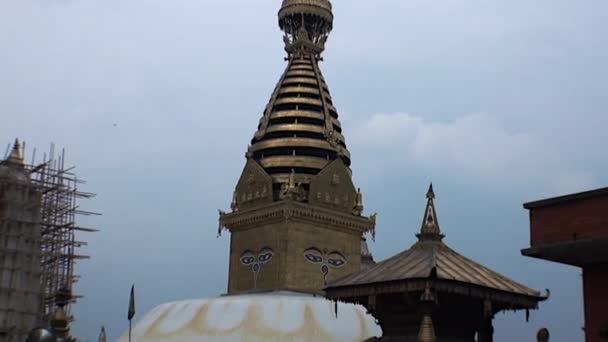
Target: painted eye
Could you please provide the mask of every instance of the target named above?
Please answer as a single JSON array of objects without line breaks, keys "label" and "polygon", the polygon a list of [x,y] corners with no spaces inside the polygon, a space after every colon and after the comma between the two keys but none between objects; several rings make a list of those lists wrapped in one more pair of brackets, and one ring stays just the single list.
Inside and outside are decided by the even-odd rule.
[{"label": "painted eye", "polygon": [[340,267],[344,265],[345,263],[345,261],[340,259],[328,259],[328,264],[334,267]]},{"label": "painted eye", "polygon": [[312,263],[319,263],[323,262],[323,255],[319,249],[312,247],[304,251],[304,256],[306,260]]},{"label": "painted eye", "polygon": [[310,262],[315,263],[321,263],[323,260],[324,259],[320,256],[313,254],[308,253],[303,256]]},{"label": "painted eye", "polygon": [[261,253],[258,257],[258,261],[261,263],[265,263],[269,261],[273,257],[273,253],[271,252],[264,252],[266,253]]},{"label": "painted eye", "polygon": [[248,265],[252,264],[255,260],[255,256],[254,255],[250,250],[245,250],[241,255],[239,259],[242,264],[244,265]]},{"label": "painted eye", "polygon": [[255,258],[252,256],[243,256],[240,258],[240,262],[245,265],[249,265],[255,261]]},{"label": "painted eye", "polygon": [[336,251],[329,253],[327,263],[332,267],[336,268],[344,266],[346,263],[346,258],[340,253]]}]

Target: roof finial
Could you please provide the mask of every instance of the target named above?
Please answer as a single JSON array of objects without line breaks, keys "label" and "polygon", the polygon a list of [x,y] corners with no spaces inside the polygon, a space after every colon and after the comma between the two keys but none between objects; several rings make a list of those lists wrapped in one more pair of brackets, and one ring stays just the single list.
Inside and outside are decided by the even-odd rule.
[{"label": "roof finial", "polygon": [[284,32],[285,49],[291,55],[295,53],[300,54],[311,54],[319,57],[325,47],[325,43],[333,25],[333,16],[331,4],[329,0],[283,0],[281,8],[279,12],[279,26]]},{"label": "roof finial", "polygon": [[21,153],[21,145],[18,139],[16,138],[12,149],[7,159],[7,163],[19,166],[23,166],[24,162]]},{"label": "roof finial", "polygon": [[431,183],[427,192],[427,205],[425,211],[420,233],[416,235],[419,239],[419,241],[441,241],[444,236],[441,233],[434,204],[435,195],[432,183]]},{"label": "roof finial", "polygon": [[431,200],[435,199],[435,194],[433,189],[433,185],[431,181],[428,191],[426,196],[427,198],[427,199]]},{"label": "roof finial", "polygon": [[102,326],[101,329],[98,339],[99,342],[106,342],[107,337],[106,335],[106,331],[104,326]]}]

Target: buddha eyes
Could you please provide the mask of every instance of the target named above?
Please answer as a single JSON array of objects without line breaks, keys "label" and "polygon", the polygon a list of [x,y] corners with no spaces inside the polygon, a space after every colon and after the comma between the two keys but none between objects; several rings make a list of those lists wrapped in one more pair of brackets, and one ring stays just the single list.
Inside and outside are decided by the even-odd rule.
[{"label": "buddha eyes", "polygon": [[307,260],[313,263],[321,263],[323,260],[324,259],[320,256],[314,254],[308,253],[304,255]]},{"label": "buddha eyes", "polygon": [[240,259],[241,263],[245,265],[249,265],[253,263],[255,260],[256,259],[252,256],[248,255],[246,256],[242,256]]},{"label": "buddha eyes", "polygon": [[336,251],[326,254],[322,252],[317,248],[311,247],[304,252],[304,256],[306,260],[312,263],[321,263],[325,262],[329,266],[336,268],[344,266],[346,263],[346,258],[340,253]]},{"label": "buddha eyes", "polygon": [[258,261],[261,263],[264,263],[268,261],[273,257],[273,253],[270,251],[266,252],[262,252],[258,257]]},{"label": "buddha eyes", "polygon": [[341,259],[335,259],[329,258],[327,261],[327,262],[330,266],[337,267],[343,266],[345,263],[345,261]]},{"label": "buddha eyes", "polygon": [[274,252],[269,248],[263,248],[257,256],[251,251],[246,251],[241,255],[240,260],[241,263],[246,266],[259,263],[265,263],[272,259]]}]

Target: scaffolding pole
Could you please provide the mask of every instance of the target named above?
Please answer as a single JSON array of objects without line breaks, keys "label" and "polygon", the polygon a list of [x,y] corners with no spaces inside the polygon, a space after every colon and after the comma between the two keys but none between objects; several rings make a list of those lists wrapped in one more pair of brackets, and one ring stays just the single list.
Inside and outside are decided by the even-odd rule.
[{"label": "scaffolding pole", "polygon": [[30,182],[36,186],[41,196],[40,211],[41,245],[41,282],[42,286],[45,318],[50,318],[60,305],[71,321],[75,320],[71,312],[71,307],[81,295],[74,293],[73,288],[79,278],[75,271],[75,264],[77,260],[88,259],[88,256],[79,254],[80,247],[86,246],[86,242],[76,240],[76,232],[94,232],[98,230],[79,226],[76,221],[78,216],[100,215],[79,208],[79,201],[94,198],[95,194],[79,190],[80,186],[87,183],[77,178],[73,167],[65,167],[65,150],[61,150],[61,156],[55,157],[55,146],[51,144],[50,154],[44,156],[41,164],[35,164],[33,155],[31,164],[25,166],[30,176]]}]

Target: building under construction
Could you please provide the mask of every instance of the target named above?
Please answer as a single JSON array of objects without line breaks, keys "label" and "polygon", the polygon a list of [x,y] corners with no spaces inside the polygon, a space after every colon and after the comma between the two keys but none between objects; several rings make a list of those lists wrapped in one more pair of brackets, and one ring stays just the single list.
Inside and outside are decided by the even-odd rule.
[{"label": "building under construction", "polygon": [[76,216],[94,214],[79,209],[78,200],[92,198],[95,194],[79,191],[78,186],[84,183],[73,173],[73,167],[66,168],[64,151],[57,156],[52,145],[49,154],[44,154],[41,164],[36,162],[34,149],[30,164],[25,163],[20,143],[16,140],[12,148],[8,148],[7,155],[0,163],[0,341],[24,341],[29,331],[37,327],[50,327],[57,336],[69,340],[69,322],[74,319],[70,312],[70,306],[80,297],[71,290],[78,277],[74,272],[75,260],[88,258],[78,254],[78,248],[87,244],[76,239],[78,232],[91,232],[96,230],[77,226]]}]

